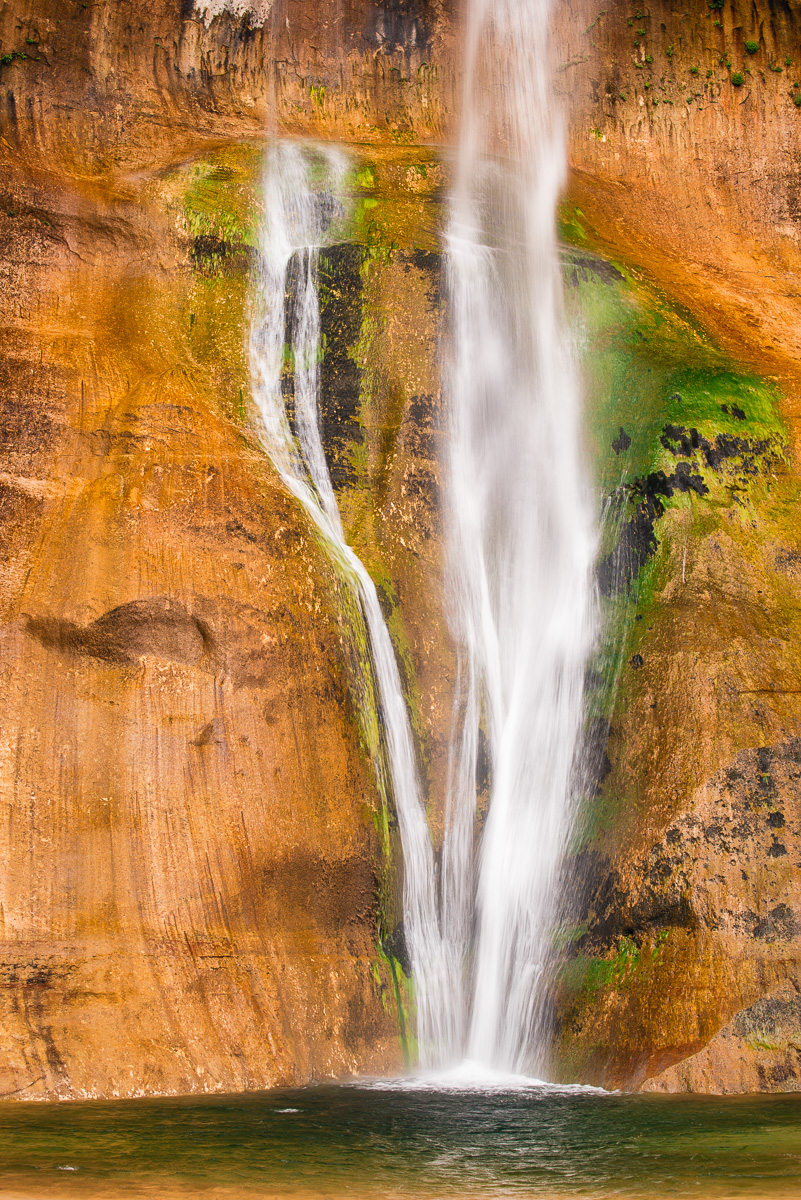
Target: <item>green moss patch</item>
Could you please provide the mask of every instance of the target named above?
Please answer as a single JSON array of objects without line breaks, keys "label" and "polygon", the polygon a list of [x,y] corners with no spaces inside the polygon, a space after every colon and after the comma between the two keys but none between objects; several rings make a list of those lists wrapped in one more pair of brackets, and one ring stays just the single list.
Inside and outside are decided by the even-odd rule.
[{"label": "green moss patch", "polygon": [[[579,352],[585,408],[586,452],[595,482],[602,520],[598,572],[602,633],[588,676],[588,721],[613,721],[639,695],[638,669],[664,614],[660,598],[677,566],[670,529],[680,519],[684,548],[720,525],[763,505],[774,474],[782,470],[787,434],[779,412],[779,394],[773,382],[746,371],[724,354],[698,322],[639,272],[589,253],[583,244],[588,236],[579,211],[564,213],[560,231],[574,242],[562,249],[567,314]],[[576,849],[609,834],[636,811],[636,799],[613,773],[602,782],[591,778],[576,832]]]},{"label": "green moss patch", "polygon": [[205,239],[230,247],[245,246],[254,248],[258,246],[260,220],[262,215],[261,182],[264,148],[258,145],[237,144],[223,148],[206,158],[181,168],[179,174],[182,190],[176,205],[180,220],[186,233],[192,240]]}]

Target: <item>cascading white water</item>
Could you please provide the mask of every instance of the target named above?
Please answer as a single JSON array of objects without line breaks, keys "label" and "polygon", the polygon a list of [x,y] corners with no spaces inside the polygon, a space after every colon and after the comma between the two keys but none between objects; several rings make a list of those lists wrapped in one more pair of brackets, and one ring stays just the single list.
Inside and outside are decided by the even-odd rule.
[{"label": "cascading white water", "polygon": [[[386,754],[404,854],[404,924],[415,979],[421,1063],[443,1068],[464,1057],[498,1072],[543,1072],[546,1066],[544,999],[556,881],[571,816],[571,778],[581,728],[583,675],[594,632],[591,576],[596,541],[591,506],[581,464],[578,394],[568,342],[562,329],[554,215],[564,167],[562,137],[551,106],[547,0],[471,0],[463,127],[447,242],[452,353],[447,386],[450,404],[449,593],[459,656],[449,790],[439,896],[431,843],[417,779],[410,728],[394,655],[373,583],[345,539],[319,432],[320,318],[317,292],[319,249],[335,239],[348,160],[337,150],[279,141],[269,155],[265,178],[266,207],[259,296],[250,345],[254,395],[261,413],[263,440],[286,485],[303,505],[362,606],[383,720]],[[482,830],[476,819],[476,767],[481,729],[491,762],[491,799]],[[288,291],[293,299],[289,340],[294,373],[294,436],[282,392]],[[380,753],[376,765],[379,787],[388,792]]]},{"label": "cascading white water", "polygon": [[[362,563],[346,543],[321,440],[318,407],[320,383],[320,316],[318,298],[318,263],[320,247],[332,241],[337,220],[345,214],[340,196],[348,165],[346,157],[336,150],[285,141],[276,143],[269,154],[265,175],[266,214],[261,245],[260,283],[250,340],[250,357],[254,396],[261,416],[263,442],[286,485],[311,516],[340,571],[359,597],[369,635],[372,663],[382,711],[392,793],[400,830],[404,860],[404,930],[414,973],[421,1061],[427,1062],[445,1039],[441,1024],[448,1019],[447,974],[437,912],[434,857],[417,778],[411,732],[395,658],[374,585]],[[291,350],[294,367],[294,411],[297,442],[292,434],[282,392],[282,368],[285,354],[286,294],[294,292]],[[379,787],[385,789],[383,764],[376,762]]]},{"label": "cascading white water", "polygon": [[[571,776],[581,727],[584,668],[593,639],[592,566],[596,544],[592,508],[581,465],[578,392],[569,346],[561,325],[555,208],[564,173],[563,137],[550,94],[549,0],[469,0],[464,112],[447,244],[452,355],[449,383],[451,438],[449,513],[452,615],[460,662],[442,876],[442,929],[451,954],[452,1028],[446,1053],[460,1041],[468,1057],[494,1069],[541,1072],[547,1068],[543,1002],[558,871],[571,818]],[[476,766],[480,727],[489,743],[491,798],[474,873]]]}]

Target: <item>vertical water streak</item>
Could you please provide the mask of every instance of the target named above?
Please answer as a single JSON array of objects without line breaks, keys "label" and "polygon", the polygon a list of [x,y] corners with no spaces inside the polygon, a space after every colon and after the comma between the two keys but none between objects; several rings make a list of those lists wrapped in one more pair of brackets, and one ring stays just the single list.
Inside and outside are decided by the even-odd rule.
[{"label": "vertical water streak", "polygon": [[[373,583],[360,560],[345,542],[340,516],[325,457],[319,426],[320,356],[320,316],[318,298],[319,248],[333,240],[336,220],[345,213],[340,198],[348,161],[333,148],[313,148],[286,141],[276,143],[269,154],[265,175],[266,214],[262,238],[260,288],[249,342],[253,393],[261,416],[263,442],[285,483],[311,516],[341,573],[358,595],[368,630],[372,663],[381,709],[392,796],[400,830],[404,861],[404,931],[414,974],[420,1056],[424,1064],[443,1039],[441,1023],[448,1018],[447,981],[437,910],[433,851],[419,787],[409,721],[394,653]],[[297,440],[293,437],[281,387],[285,350],[286,294],[292,290],[291,359],[294,366],[294,411]],[[386,794],[386,781],[381,761],[375,762],[379,787]]]},{"label": "vertical water streak", "polygon": [[[551,101],[548,0],[469,0],[463,123],[447,241],[452,347],[450,378],[450,548],[452,616],[461,662],[442,879],[444,932],[456,957],[452,989],[463,992],[458,1007],[469,1016],[467,1055],[488,1066],[515,1071],[547,1070],[544,986],[555,906],[556,878],[571,818],[571,774],[581,727],[584,667],[593,638],[592,570],[595,542],[592,508],[580,461],[579,395],[569,348],[561,326],[560,283],[555,234],[555,208],[564,173],[563,135]],[[473,831],[479,727],[490,745],[491,799],[482,830],[476,877]]]}]

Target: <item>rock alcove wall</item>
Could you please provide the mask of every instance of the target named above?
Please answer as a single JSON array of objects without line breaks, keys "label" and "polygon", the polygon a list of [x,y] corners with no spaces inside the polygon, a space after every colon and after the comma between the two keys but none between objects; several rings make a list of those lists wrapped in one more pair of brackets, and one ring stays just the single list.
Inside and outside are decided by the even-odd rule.
[{"label": "rock alcove wall", "polygon": [[[258,205],[258,160],[265,130],[343,140],[353,148],[357,226],[348,247],[323,261],[325,427],[347,528],[378,584],[403,672],[436,834],[444,786],[452,654],[441,604],[438,481],[441,210],[459,101],[459,11],[446,3],[285,3],[205,17],[189,4],[14,3],[0,13],[0,240],[3,249],[0,522],[4,711],[2,726],[2,1092],[22,1098],[235,1089],[401,1066],[405,993],[397,894],[398,836],[381,808],[359,734],[359,630],[335,574],[265,460],[252,426],[243,338]],[[599,776],[575,865],[583,889],[557,999],[557,1067],[564,1076],[618,1086],[728,1090],[797,1087],[799,955],[798,637],[797,276],[801,48],[797,7],[723,3],[723,7],[557,5],[553,24],[557,79],[570,111],[570,175],[562,215],[569,311],[588,345],[589,447],[604,494],[619,492],[625,540],[604,547],[619,584],[605,588],[611,626],[629,631],[604,667],[619,671],[617,697],[599,688],[595,724]]]}]

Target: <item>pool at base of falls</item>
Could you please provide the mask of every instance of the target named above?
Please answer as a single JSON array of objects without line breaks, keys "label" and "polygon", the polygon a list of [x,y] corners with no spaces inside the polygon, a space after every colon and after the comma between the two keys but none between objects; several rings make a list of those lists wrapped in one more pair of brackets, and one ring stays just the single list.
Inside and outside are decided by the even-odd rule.
[{"label": "pool at base of falls", "polygon": [[801,1095],[728,1097],[635,1095],[550,1087],[537,1081],[479,1083],[475,1073],[470,1085],[432,1087],[432,1080],[378,1081],[234,1095],[116,1101],[0,1104],[0,1197],[165,1197],[358,1198],[362,1200],[533,1198],[640,1198],[644,1197],[787,1198],[801,1194]]}]

